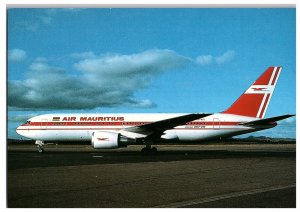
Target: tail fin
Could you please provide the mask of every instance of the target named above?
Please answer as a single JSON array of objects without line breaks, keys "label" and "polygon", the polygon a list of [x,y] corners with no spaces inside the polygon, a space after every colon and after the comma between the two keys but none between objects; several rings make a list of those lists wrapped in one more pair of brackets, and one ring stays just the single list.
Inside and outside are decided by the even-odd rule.
[{"label": "tail fin", "polygon": [[225,111],[223,113],[233,114],[254,117],[259,118],[263,118],[267,109],[275,87],[281,71],[283,67],[269,67],[237,100]]}]

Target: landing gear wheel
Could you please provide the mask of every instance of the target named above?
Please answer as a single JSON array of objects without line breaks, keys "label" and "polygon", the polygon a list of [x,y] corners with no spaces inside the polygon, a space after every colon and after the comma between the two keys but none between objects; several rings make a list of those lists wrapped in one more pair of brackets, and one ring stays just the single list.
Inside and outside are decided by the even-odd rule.
[{"label": "landing gear wheel", "polygon": [[142,147],[141,153],[146,154],[153,154],[157,153],[157,148],[155,147],[150,148],[152,147],[150,146],[151,147],[147,146],[143,148]]},{"label": "landing gear wheel", "polygon": [[141,153],[143,153],[144,154],[149,152],[149,148],[145,147],[143,149],[142,147]]},{"label": "landing gear wheel", "polygon": [[39,146],[38,144],[37,149],[39,153],[43,153],[44,151],[43,147],[40,145]]},{"label": "landing gear wheel", "polygon": [[151,149],[151,153],[157,153],[157,148],[156,147],[152,147]]}]

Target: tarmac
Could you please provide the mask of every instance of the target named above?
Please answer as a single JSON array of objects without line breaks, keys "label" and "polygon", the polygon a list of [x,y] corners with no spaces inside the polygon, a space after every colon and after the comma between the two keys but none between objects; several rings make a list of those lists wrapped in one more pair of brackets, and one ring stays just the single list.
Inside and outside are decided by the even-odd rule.
[{"label": "tarmac", "polygon": [[125,148],[110,150],[94,150],[88,145],[45,145],[45,153],[38,153],[34,145],[15,144],[8,145],[7,158],[7,208],[155,208],[270,208],[296,208],[296,144],[234,144],[182,145],[157,145],[158,153],[145,155],[140,152],[143,146],[129,146]]}]

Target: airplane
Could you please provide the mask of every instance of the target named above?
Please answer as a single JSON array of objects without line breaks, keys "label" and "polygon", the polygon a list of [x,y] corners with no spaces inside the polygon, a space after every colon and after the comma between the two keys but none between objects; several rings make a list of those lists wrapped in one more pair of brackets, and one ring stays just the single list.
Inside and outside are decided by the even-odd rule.
[{"label": "airplane", "polygon": [[151,147],[154,143],[159,142],[173,141],[182,142],[194,141],[199,142],[207,140],[211,140],[222,139],[252,132],[268,129],[276,126],[278,121],[294,116],[290,114],[268,118],[264,118],[266,112],[279,77],[282,67],[276,66],[271,66],[227,109],[218,113],[198,113],[178,114],[157,113],[139,114],[138,113],[126,114],[48,114],[36,116],[29,119],[23,124],[16,129],[17,133],[23,136],[34,140],[39,153],[44,151],[43,145],[47,142],[59,141],[70,142],[79,142],[77,141],[91,142],[92,147],[96,149],[118,148],[133,144],[142,144],[146,146],[141,151],[146,153],[158,151],[155,147]]}]

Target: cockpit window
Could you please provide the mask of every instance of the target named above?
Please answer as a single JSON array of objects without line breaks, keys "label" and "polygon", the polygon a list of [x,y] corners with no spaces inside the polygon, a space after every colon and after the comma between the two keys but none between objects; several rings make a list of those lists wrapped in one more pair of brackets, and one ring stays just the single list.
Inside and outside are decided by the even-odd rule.
[{"label": "cockpit window", "polygon": [[32,122],[30,121],[26,121],[26,124],[30,124]]}]

